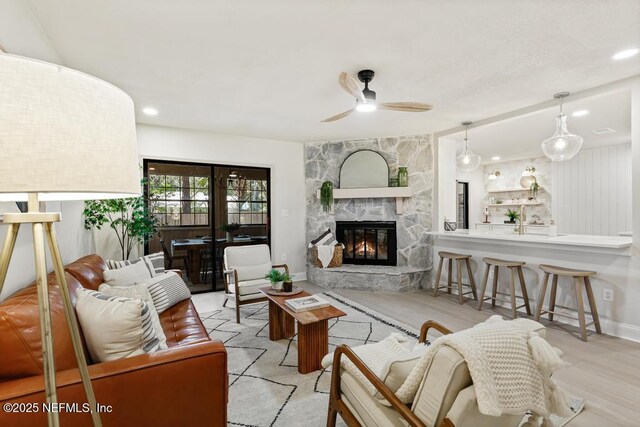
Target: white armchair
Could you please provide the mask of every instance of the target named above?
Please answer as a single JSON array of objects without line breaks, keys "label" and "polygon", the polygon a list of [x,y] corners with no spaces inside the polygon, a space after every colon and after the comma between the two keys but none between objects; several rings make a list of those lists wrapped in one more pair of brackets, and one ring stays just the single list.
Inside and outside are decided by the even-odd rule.
[{"label": "white armchair", "polygon": [[240,306],[268,300],[258,289],[262,287],[269,286],[270,282],[265,277],[272,268],[283,268],[288,275],[289,271],[287,264],[277,265],[272,264],[269,246],[265,245],[249,245],[247,246],[230,246],[225,248],[223,257],[224,265],[225,298],[224,307],[230,298],[235,301],[236,313],[236,322],[240,324]]},{"label": "white armchair", "polygon": [[[342,345],[335,350],[333,362],[327,426],[334,427],[338,413],[349,427],[360,426],[374,427],[393,426],[432,427],[517,427],[525,414],[495,417],[485,415],[479,412],[475,391],[467,365],[462,355],[452,348],[445,346],[439,347],[424,376],[413,404],[409,406],[403,404],[393,392],[366,365],[348,346]],[[340,357],[347,357],[356,367],[368,379],[391,406],[382,405],[362,384],[359,380],[341,367]],[[422,326],[419,341],[425,343],[428,331],[433,328],[444,334],[448,334],[452,332],[435,321],[428,321]],[[539,323],[528,320],[527,327],[544,337],[546,329]]]}]

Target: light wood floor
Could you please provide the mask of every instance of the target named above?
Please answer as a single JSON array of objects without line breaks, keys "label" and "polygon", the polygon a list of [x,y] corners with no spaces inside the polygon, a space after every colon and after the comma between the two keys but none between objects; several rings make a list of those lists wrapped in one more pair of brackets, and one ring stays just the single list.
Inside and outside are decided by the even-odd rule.
[{"label": "light wood floor", "polygon": [[[587,399],[585,410],[567,425],[573,427],[587,427],[640,426],[640,344],[604,335],[590,334],[586,343],[571,335],[567,330],[575,332],[575,328],[569,328],[541,321],[548,326],[547,339],[551,344],[561,349],[569,366],[553,374],[555,381],[570,394]],[[468,299],[462,307],[451,295],[441,295],[436,298],[428,291],[406,294],[387,294],[359,291],[340,290],[336,293],[418,329],[425,320],[435,320],[455,331],[471,327],[494,314],[500,314],[509,317],[509,311],[502,308],[491,309],[489,304],[485,304],[482,311],[478,312],[476,302]],[[218,292],[194,296],[194,302],[199,310],[210,310],[212,306],[221,306],[224,297],[222,293]],[[322,292],[326,290],[307,282],[298,282],[311,292]]]}]

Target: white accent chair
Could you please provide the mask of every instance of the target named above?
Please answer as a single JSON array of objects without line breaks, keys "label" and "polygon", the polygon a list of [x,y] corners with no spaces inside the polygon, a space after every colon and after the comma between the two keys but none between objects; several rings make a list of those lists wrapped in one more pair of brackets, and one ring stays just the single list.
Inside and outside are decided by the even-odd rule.
[{"label": "white accent chair", "polygon": [[[338,412],[348,426],[384,427],[391,426],[432,427],[517,427],[525,414],[518,415],[488,416],[479,412],[475,391],[466,362],[460,353],[448,346],[439,347],[422,381],[412,406],[406,406],[398,398],[364,363],[348,346],[342,345],[335,350],[333,362],[327,426],[334,427]],[[382,405],[375,397],[371,395],[358,379],[340,367],[340,357],[348,357],[354,364],[386,399],[392,406]],[[432,328],[444,334],[453,333],[435,321],[427,321],[421,328],[419,341],[425,343],[428,331]],[[544,338],[546,330],[543,325],[528,319],[518,319],[518,321]]]},{"label": "white accent chair", "polygon": [[230,298],[235,300],[236,314],[236,322],[240,324],[240,306],[266,301],[266,297],[260,292],[259,288],[272,285],[265,277],[272,268],[283,268],[288,275],[289,271],[287,264],[277,265],[272,264],[269,246],[262,244],[261,245],[231,246],[225,248],[223,257],[224,265],[225,298],[224,307]]}]

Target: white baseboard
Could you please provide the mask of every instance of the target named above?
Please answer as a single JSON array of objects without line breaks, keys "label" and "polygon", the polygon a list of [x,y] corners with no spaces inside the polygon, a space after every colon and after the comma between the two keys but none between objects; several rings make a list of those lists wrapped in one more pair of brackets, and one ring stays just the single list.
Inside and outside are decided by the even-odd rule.
[{"label": "white baseboard", "polygon": [[306,281],[307,279],[306,275],[306,271],[302,272],[299,272],[293,273],[293,281],[295,282],[302,281]]}]

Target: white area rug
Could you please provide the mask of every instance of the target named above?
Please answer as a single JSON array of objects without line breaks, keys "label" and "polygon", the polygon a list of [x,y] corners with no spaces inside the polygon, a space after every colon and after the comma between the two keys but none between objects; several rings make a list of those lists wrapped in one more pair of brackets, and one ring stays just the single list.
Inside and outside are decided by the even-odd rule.
[{"label": "white area rug", "polygon": [[[228,354],[229,386],[228,425],[253,427],[280,426],[295,426],[316,427],[325,426],[331,372],[322,370],[304,375],[297,372],[297,335],[290,339],[271,342],[268,336],[268,303],[261,303],[241,307],[241,324],[235,324],[235,308],[229,307],[200,315],[211,337],[224,341]],[[416,330],[331,292],[322,294],[333,305],[344,311],[348,315],[329,322],[329,350],[333,351],[336,346],[343,344],[354,346],[380,341],[394,331],[417,338]],[[580,411],[584,405],[584,400],[576,400],[575,407]],[[568,420],[553,420],[556,427],[562,427]],[[344,425],[339,416],[338,425]]]}]

